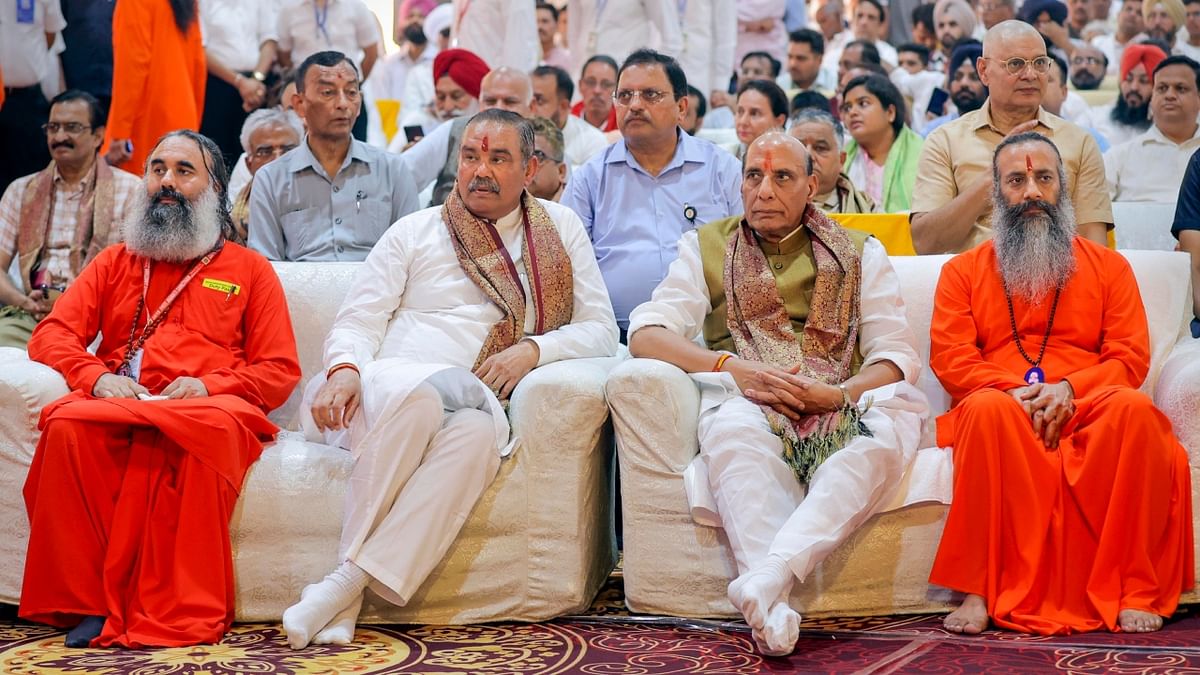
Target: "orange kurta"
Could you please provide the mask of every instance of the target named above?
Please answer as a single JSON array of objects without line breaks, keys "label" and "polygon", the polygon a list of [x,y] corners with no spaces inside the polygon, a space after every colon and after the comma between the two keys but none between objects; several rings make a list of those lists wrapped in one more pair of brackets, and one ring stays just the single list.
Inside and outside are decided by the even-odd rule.
[{"label": "orange kurta", "polygon": [[116,6],[113,16],[113,73],[111,105],[104,144],[105,151],[111,139],[132,139],[133,156],[119,167],[140,177],[144,172],[144,163],[155,142],[165,133],[180,129],[198,130],[203,112],[207,69],[198,15],[184,34],[179,33],[168,0],[121,0]]},{"label": "orange kurta", "polygon": [[[73,392],[42,412],[42,434],[24,490],[31,528],[19,615],[65,628],[90,615],[109,617],[94,646],[174,646],[218,641],[234,619],[234,582],[228,524],[246,472],[277,429],[265,414],[285,401],[299,379],[300,371],[286,301],[274,271],[264,257],[230,243],[189,283],[145,346],[140,381],[154,394],[181,375],[201,378],[209,397],[166,401],[91,398],[94,381],[120,364],[142,290],[142,260],[118,245],[102,251],[57,303],[53,313],[37,327],[29,344],[29,356],[62,372]],[[191,266],[154,262],[146,305],[154,312]],[[103,336],[95,356],[85,350],[99,332]],[[238,293],[216,289],[213,281],[237,285]]]},{"label": "orange kurta", "polygon": [[[1029,418],[1006,390],[1021,386],[1028,366],[1014,343],[993,245],[990,241],[952,259],[943,268],[937,289],[931,333],[931,366],[954,401],[952,410],[937,420],[938,445],[954,447],[954,497],[930,579],[935,584],[985,597],[993,622],[1002,628],[1046,634],[1116,628],[1120,609],[1139,609],[1166,616],[1175,611],[1180,593],[1194,584],[1191,494],[1187,453],[1173,435],[1169,420],[1138,390],[1149,369],[1148,328],[1136,281],[1123,256],[1077,237],[1074,244],[1077,269],[1063,290],[1042,366],[1048,383],[1068,379],[1076,393],[1076,412],[1064,429],[1058,450],[1047,449],[1033,432]],[[1014,314],[1025,351],[1036,359],[1046,329],[1051,301],[1034,306],[1014,297]]]}]

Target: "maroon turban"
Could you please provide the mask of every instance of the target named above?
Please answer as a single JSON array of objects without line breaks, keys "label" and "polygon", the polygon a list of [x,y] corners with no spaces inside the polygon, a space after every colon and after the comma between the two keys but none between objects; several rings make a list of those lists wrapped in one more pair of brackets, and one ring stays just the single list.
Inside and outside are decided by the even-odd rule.
[{"label": "maroon turban", "polygon": [[451,79],[475,98],[479,98],[482,79],[490,70],[489,66],[479,57],[472,52],[462,49],[447,49],[437,54],[433,64],[433,79],[435,83],[444,75],[449,75]]},{"label": "maroon turban", "polygon": [[1167,55],[1156,45],[1134,44],[1126,47],[1123,52],[1120,64],[1120,74],[1121,80],[1125,79],[1129,72],[1139,64],[1144,64],[1148,76],[1153,77],[1154,70],[1160,62],[1166,59]]}]

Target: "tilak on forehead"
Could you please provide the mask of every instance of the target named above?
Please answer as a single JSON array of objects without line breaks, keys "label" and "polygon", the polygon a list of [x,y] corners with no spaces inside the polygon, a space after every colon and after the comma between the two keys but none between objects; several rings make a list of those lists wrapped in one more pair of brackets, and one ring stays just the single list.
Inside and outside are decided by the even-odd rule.
[{"label": "tilak on forehead", "polygon": [[481,149],[486,153],[489,149],[489,139],[486,134],[482,137],[481,144]]},{"label": "tilak on forehead", "polygon": [[772,151],[768,149],[769,150],[764,150],[764,157],[763,164],[765,171],[769,173],[773,172],[773,162]]},{"label": "tilak on forehead", "polygon": [[[1026,165],[1028,173],[1033,173],[1034,171],[1031,155],[1027,153],[1026,156]],[[485,150],[486,148],[486,141],[485,143]]]}]

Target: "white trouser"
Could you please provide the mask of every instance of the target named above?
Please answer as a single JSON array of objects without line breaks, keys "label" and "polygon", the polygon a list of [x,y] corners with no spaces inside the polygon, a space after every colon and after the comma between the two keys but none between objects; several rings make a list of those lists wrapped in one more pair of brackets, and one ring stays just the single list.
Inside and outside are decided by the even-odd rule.
[{"label": "white trouser", "polygon": [[375,580],[370,589],[396,605],[404,605],[446,553],[481,495],[495,478],[501,459],[496,444],[496,432],[492,415],[472,408],[446,414],[440,394],[429,384],[421,384],[398,395],[377,379],[364,395],[362,411],[369,432],[363,435],[355,451],[358,457],[350,478],[341,548],[344,558],[354,562]]},{"label": "white trouser", "polygon": [[919,418],[916,413],[872,407],[862,418],[874,437],[857,437],[825,461],[815,472],[806,495],[789,466],[781,459],[782,441],[771,431],[765,415],[758,406],[739,395],[702,414],[699,425],[700,450],[721,521],[731,545],[740,574],[761,565],[769,554],[781,555],[801,582],[816,566],[866,520],[886,506],[887,500],[900,482],[907,463],[902,449],[905,445],[897,435],[895,415],[911,416],[903,424],[919,430]]}]

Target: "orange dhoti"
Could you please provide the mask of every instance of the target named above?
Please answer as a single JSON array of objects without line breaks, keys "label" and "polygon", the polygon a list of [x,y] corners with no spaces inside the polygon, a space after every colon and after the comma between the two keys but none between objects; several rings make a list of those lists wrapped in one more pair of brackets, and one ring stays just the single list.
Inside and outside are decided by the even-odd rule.
[{"label": "orange dhoti", "polygon": [[1075,401],[1077,411],[1064,428],[1058,450],[1047,449],[1033,432],[1029,417],[1012,396],[998,389],[982,389],[968,395],[938,422],[938,445],[953,446],[955,470],[954,498],[930,579],[932,583],[986,598],[989,614],[999,627],[1045,635],[1118,627],[1118,611],[1134,608],[1165,616],[1174,613],[1180,593],[1194,584],[1189,465],[1186,451],[1173,436],[1170,422],[1143,393],[1124,385],[1100,388]]},{"label": "orange dhoti", "polygon": [[86,616],[108,617],[102,632],[91,646],[179,646],[220,641],[234,619],[234,581],[229,525],[244,474],[275,429],[259,412],[233,395],[174,401],[96,400],[75,393],[48,408],[43,418],[43,431],[24,490],[31,529],[20,608],[21,617],[67,629]]}]

